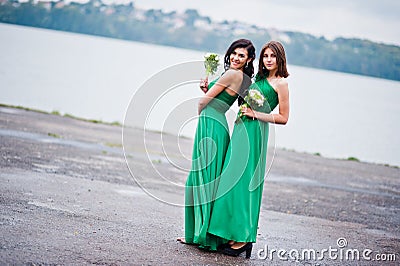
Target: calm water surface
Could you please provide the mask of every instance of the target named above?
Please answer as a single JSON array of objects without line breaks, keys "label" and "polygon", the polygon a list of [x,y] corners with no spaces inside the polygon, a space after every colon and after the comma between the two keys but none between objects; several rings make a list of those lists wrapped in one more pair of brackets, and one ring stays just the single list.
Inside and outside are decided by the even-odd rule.
[{"label": "calm water surface", "polygon": [[[172,65],[195,60],[201,60],[205,53],[189,50],[54,31],[4,24],[0,24],[0,59],[0,103],[24,106],[49,111],[57,111],[87,118],[112,122],[116,121],[123,122],[126,110],[135,92],[145,82],[158,72]],[[291,111],[289,122],[286,126],[275,126],[276,146],[301,152],[318,153],[325,157],[343,158],[353,156],[363,161],[382,163],[400,166],[400,127],[398,115],[400,114],[400,82],[301,67],[289,65],[289,82]],[[168,101],[156,108],[158,114],[167,113],[185,98],[198,97],[201,93],[195,84],[183,86],[177,97],[168,96]],[[158,130],[162,129],[163,115],[152,115],[147,128]],[[193,121],[182,128],[181,134],[193,137],[196,123]],[[196,116],[196,107],[192,105],[185,111]],[[233,122],[234,115],[229,115],[230,126]],[[199,73],[199,79],[204,74]]]}]

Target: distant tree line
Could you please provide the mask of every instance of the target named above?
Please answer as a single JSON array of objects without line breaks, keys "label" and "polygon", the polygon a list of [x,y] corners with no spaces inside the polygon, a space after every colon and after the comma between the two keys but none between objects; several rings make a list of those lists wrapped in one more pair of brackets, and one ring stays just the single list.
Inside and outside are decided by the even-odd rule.
[{"label": "distant tree line", "polygon": [[167,13],[160,10],[142,10],[136,9],[133,3],[125,5],[104,5],[101,1],[93,0],[84,4],[75,3],[30,1],[23,3],[7,0],[3,0],[0,4],[0,22],[101,36],[158,44],[197,50],[224,53],[227,45],[233,40],[239,38],[250,38],[259,50],[263,44],[272,38],[279,40],[285,45],[289,64],[318,68],[395,80],[400,80],[400,47],[372,42],[367,40],[338,38],[332,41],[311,35],[297,32],[286,32],[260,28],[254,25],[244,25],[238,21],[213,23],[209,17],[201,16],[196,10],[190,9],[183,14],[172,12]]}]

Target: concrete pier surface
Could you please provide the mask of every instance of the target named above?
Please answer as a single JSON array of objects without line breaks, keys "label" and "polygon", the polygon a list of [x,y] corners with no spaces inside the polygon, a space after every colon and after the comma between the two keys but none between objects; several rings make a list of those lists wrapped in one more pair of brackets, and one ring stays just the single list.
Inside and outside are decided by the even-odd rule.
[{"label": "concrete pier surface", "polygon": [[121,126],[87,122],[73,118],[2,106],[0,110],[0,265],[72,265],[90,264],[113,265],[279,265],[400,265],[400,168],[346,160],[329,159],[314,155],[278,149],[270,172],[265,182],[257,242],[254,244],[251,258],[231,257],[215,252],[205,252],[196,247],[177,243],[176,238],[183,235],[184,211],[182,206],[184,191],[183,187],[187,174],[179,165],[188,167],[193,140],[136,129],[127,130],[124,139],[129,147],[123,147]]}]

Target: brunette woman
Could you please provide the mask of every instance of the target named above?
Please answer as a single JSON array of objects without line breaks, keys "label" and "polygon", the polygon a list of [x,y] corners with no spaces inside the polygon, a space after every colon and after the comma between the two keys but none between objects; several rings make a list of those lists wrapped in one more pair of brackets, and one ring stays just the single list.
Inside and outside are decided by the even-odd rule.
[{"label": "brunette woman", "polygon": [[[289,94],[287,78],[289,74],[286,67],[286,58],[284,49],[280,42],[272,41],[262,47],[259,62],[259,68],[256,78],[256,82],[250,86],[249,90],[254,89],[259,91],[265,98],[265,102],[261,107],[253,106],[241,108],[242,116],[235,125],[225,159],[224,166],[211,216],[208,233],[221,238],[230,240],[227,245],[222,245],[222,252],[227,255],[236,256],[246,251],[246,257],[249,258],[252,250],[252,243],[256,242],[257,231],[266,165],[266,158],[269,129],[269,123],[286,124],[289,116]],[[279,104],[279,113],[273,114],[269,113]]]},{"label": "brunette woman", "polygon": [[242,93],[250,84],[250,79],[245,77],[252,76],[254,72],[253,63],[255,56],[255,49],[251,41],[245,39],[241,39],[232,43],[228,49],[224,57],[224,65],[225,71],[220,78],[214,81],[209,84],[205,94],[200,100],[198,105],[199,115],[192,156],[192,167],[186,182],[185,195],[185,238],[177,238],[183,243],[200,245],[199,247],[211,250],[216,250],[219,245],[227,241],[215,236],[207,234],[211,212],[213,207],[217,186],[217,178],[221,173],[230,138],[225,113],[235,101],[240,93]]}]

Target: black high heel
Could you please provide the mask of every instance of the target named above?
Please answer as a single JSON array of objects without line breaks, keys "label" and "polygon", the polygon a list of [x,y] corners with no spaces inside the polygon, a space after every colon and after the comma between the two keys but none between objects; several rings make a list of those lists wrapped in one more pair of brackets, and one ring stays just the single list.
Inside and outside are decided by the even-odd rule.
[{"label": "black high heel", "polygon": [[219,251],[223,251],[226,247],[227,248],[231,247],[231,243],[230,245],[228,241],[227,243],[222,244],[217,247],[218,252]]},{"label": "black high heel", "polygon": [[246,251],[246,257],[247,259],[250,258],[252,250],[253,243],[249,242],[242,247],[238,249],[234,249],[231,247],[227,247],[222,250],[222,253],[226,255],[233,256],[237,257],[238,256],[245,251]]},{"label": "black high heel", "polygon": [[228,247],[230,247],[236,242],[232,240],[229,240],[229,241],[225,243],[220,245],[217,247],[217,251],[221,251],[222,253],[223,249],[224,249]]}]

